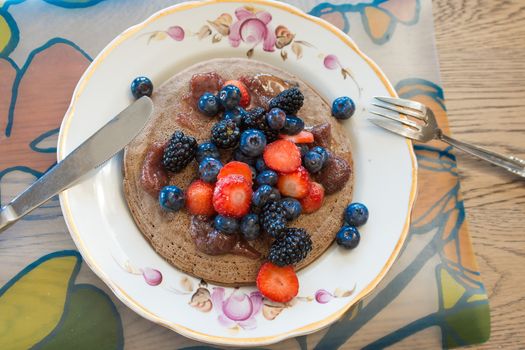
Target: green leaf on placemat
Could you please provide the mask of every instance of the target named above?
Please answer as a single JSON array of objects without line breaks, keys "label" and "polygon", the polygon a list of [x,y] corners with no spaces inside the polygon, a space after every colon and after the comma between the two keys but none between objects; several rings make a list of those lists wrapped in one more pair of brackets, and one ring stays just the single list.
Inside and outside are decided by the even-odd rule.
[{"label": "green leaf on placemat", "polygon": [[8,56],[14,49],[17,45],[19,41],[19,31],[14,20],[8,12],[3,10],[0,7],[0,55],[4,57]]},{"label": "green leaf on placemat", "polygon": [[[445,319],[449,327],[454,330],[459,337],[463,340],[464,344],[458,344],[456,340],[449,333],[444,340],[443,345],[447,348],[451,348],[461,346],[465,344],[475,344],[482,343],[488,340],[490,333],[490,317],[486,317],[489,315],[489,306],[488,302],[460,310],[453,314],[447,315]],[[473,319],[477,320],[476,322],[472,322]]]},{"label": "green leaf on placemat", "polygon": [[0,290],[0,349],[10,348],[14,343],[21,348],[29,348],[47,335],[59,324],[66,299],[71,277],[76,275],[80,267],[80,258],[67,251],[42,257],[25,268],[3,286]]},{"label": "green leaf on placemat", "polygon": [[123,338],[123,333],[119,315],[114,305],[109,297],[101,290],[94,286],[86,284],[76,285],[75,286],[69,297],[69,302],[65,309],[60,325],[36,347],[43,350],[64,349],[68,348],[77,350],[104,349],[117,349],[122,348]]},{"label": "green leaf on placemat", "polygon": [[27,266],[0,289],[0,349],[9,349],[14,345],[18,348],[59,349],[72,348],[76,350],[87,349],[118,349],[123,347],[123,334],[120,316],[111,300],[105,292],[95,286],[86,284],[75,285],[74,281],[80,269],[82,259],[77,251],[65,250],[45,255]]}]

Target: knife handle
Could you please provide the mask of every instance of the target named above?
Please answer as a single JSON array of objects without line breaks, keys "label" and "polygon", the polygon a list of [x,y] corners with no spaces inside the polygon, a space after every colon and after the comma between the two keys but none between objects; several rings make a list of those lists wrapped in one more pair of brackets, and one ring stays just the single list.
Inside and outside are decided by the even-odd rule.
[{"label": "knife handle", "polygon": [[28,188],[14,199],[8,204],[0,209],[0,233],[36,208],[41,205],[60,192],[71,185],[71,181],[65,181],[68,177],[67,175],[70,171],[72,167],[78,166],[75,161],[64,161],[59,163],[49,170]]},{"label": "knife handle", "polygon": [[142,129],[153,112],[153,103],[149,97],[143,96],[123,110],[92,135],[42,176],[26,190],[0,210],[0,232],[54,196],[72,185],[89,172],[99,167],[125,147]]},{"label": "knife handle", "polygon": [[12,209],[13,208],[9,205],[6,206],[0,209],[0,233],[5,230],[9,227],[19,219]]}]

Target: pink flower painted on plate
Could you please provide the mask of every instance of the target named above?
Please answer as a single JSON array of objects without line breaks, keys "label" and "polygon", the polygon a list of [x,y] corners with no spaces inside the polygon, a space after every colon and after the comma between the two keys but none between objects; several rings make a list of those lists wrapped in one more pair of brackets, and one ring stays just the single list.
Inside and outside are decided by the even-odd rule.
[{"label": "pink flower painted on plate", "polygon": [[263,299],[261,294],[256,291],[250,293],[249,295],[236,289],[225,299],[225,289],[221,287],[215,287],[211,296],[214,309],[218,312],[218,322],[225,327],[230,328],[237,326],[239,326],[244,329],[252,329],[256,328],[257,324],[255,317],[261,309]]},{"label": "pink flower painted on plate", "polygon": [[272,19],[271,14],[265,11],[261,11],[255,13],[243,7],[236,9],[235,14],[237,21],[233,23],[230,29],[229,39],[230,43],[233,47],[237,47],[240,45],[241,41],[251,45],[253,49],[262,42],[264,51],[271,52],[275,50],[275,45],[276,39],[274,31],[269,25]]},{"label": "pink flower painted on plate", "polygon": [[343,77],[343,79],[347,79],[349,77],[354,83],[359,93],[359,99],[361,96],[361,90],[362,90],[360,86],[355,79],[351,72],[349,68],[344,68],[341,64],[337,56],[336,56],[332,54],[329,54],[324,57],[323,63],[325,67],[326,68],[331,70],[340,69],[341,74]]},{"label": "pink flower painted on plate", "polygon": [[159,285],[162,281],[163,278],[161,272],[158,270],[147,267],[146,267],[142,269],[142,275],[147,284],[152,285],[150,286],[155,286]]},{"label": "pink flower painted on plate", "polygon": [[324,59],[324,66],[328,69],[333,70],[341,67],[341,65],[337,57],[338,56],[332,55],[334,54],[328,54]]},{"label": "pink flower painted on plate", "polygon": [[315,299],[318,303],[323,304],[325,304],[332,300],[334,297],[334,295],[326,290],[322,289],[319,289],[315,294]]},{"label": "pink flower painted on plate", "polygon": [[184,39],[185,35],[184,29],[182,27],[178,26],[172,26],[168,28],[167,33],[170,37],[176,41],[181,41]]}]

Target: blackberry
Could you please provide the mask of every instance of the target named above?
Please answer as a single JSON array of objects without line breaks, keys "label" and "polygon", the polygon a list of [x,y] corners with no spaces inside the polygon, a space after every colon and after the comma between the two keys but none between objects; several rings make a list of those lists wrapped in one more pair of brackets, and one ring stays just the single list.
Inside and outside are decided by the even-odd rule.
[{"label": "blackberry", "polygon": [[211,132],[211,139],[214,144],[219,148],[225,149],[234,147],[238,144],[240,136],[240,131],[236,124],[233,120],[221,120],[212,127]]},{"label": "blackberry", "polygon": [[163,166],[168,170],[174,172],[180,172],[194,159],[197,149],[197,142],[194,137],[187,136],[181,131],[176,131],[172,136],[167,146],[164,151],[162,162]]},{"label": "blackberry", "polygon": [[265,134],[267,142],[268,143],[275,141],[278,138],[279,132],[278,130],[274,130],[270,128],[266,121],[266,112],[263,108],[259,107],[255,107],[247,111],[243,117],[242,124],[243,130],[252,129],[256,129],[261,131]]},{"label": "blackberry", "polygon": [[280,202],[272,201],[265,204],[260,215],[260,223],[263,230],[264,231],[273,237],[276,238],[280,237],[282,233],[286,228],[286,217],[285,219],[286,212],[284,206]]},{"label": "blackberry", "polygon": [[303,228],[287,228],[280,239],[275,240],[271,245],[268,257],[269,261],[278,266],[294,265],[303,260],[312,249],[312,242],[309,234]]},{"label": "blackberry", "polygon": [[301,91],[296,87],[295,87],[285,90],[280,93],[270,101],[269,106],[270,109],[275,108],[279,108],[284,111],[288,115],[295,115],[300,109],[303,105],[304,97]]}]

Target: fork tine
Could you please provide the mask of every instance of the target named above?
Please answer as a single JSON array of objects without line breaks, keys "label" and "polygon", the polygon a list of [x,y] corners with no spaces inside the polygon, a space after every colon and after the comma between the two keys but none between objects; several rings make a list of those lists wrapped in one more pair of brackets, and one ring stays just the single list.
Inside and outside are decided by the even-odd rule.
[{"label": "fork tine", "polygon": [[421,113],[425,113],[426,107],[422,104],[418,102],[410,100],[404,99],[395,98],[387,97],[376,97],[374,98],[382,102],[395,105],[401,107],[410,108],[414,110],[420,111]]},{"label": "fork tine", "polygon": [[420,112],[416,112],[412,110],[406,109],[401,108],[391,104],[381,103],[372,103],[372,105],[378,107],[390,110],[401,114],[408,115],[421,120],[426,120],[426,115]]},{"label": "fork tine", "polygon": [[402,119],[392,114],[388,114],[385,112],[378,112],[373,110],[369,110],[370,112],[371,113],[400,123],[409,126],[418,130],[419,131],[421,130],[421,126],[414,122],[410,120],[404,119]]},{"label": "fork tine", "polygon": [[396,134],[412,139],[420,141],[425,141],[421,133],[412,130],[402,126],[398,123],[390,122],[377,118],[368,118],[371,122],[378,126]]}]

